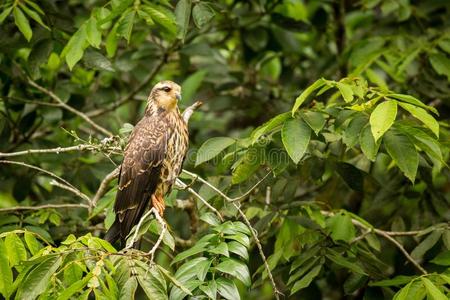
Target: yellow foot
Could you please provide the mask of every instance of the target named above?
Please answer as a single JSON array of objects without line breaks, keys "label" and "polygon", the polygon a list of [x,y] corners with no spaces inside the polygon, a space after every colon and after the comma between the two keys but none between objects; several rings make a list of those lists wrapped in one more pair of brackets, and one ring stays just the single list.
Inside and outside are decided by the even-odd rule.
[{"label": "yellow foot", "polygon": [[153,194],[151,197],[152,202],[152,206],[156,209],[161,217],[163,216],[165,208],[165,205],[164,200],[162,196],[158,196]]}]

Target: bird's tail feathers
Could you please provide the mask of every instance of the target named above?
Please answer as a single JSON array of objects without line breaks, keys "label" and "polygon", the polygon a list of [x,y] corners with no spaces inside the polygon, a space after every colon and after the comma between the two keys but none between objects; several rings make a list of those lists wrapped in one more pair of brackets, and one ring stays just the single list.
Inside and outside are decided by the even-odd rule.
[{"label": "bird's tail feathers", "polygon": [[116,219],[105,235],[104,239],[107,241],[111,244],[115,243],[119,238],[120,236],[120,224],[117,219]]}]

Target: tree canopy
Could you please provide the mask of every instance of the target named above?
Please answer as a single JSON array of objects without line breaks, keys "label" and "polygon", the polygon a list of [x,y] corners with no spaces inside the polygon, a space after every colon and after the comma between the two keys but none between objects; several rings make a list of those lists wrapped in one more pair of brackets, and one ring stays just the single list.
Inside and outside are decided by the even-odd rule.
[{"label": "tree canopy", "polygon": [[[93,0],[89,1],[3,0],[0,5],[0,294],[6,299],[366,299],[447,299],[450,295],[450,158],[450,4],[441,0],[319,0],[206,1],[202,0]],[[190,148],[175,188],[165,199],[167,209],[163,219],[150,210],[130,235],[129,244],[139,241],[139,248],[121,249],[101,239],[114,220],[113,206],[117,187],[117,175],[129,134],[143,114],[149,92],[156,82],[169,79],[182,85],[182,100],[179,104],[189,122]]]}]

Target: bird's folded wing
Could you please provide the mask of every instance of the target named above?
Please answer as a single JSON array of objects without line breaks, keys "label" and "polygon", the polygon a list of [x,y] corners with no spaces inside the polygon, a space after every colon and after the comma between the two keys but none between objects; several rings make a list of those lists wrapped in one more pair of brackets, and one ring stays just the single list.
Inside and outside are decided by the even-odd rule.
[{"label": "bird's folded wing", "polygon": [[148,205],[150,197],[155,191],[160,176],[160,172],[166,152],[167,144],[170,133],[170,129],[167,124],[158,118],[143,118],[136,126],[131,136],[125,151],[119,179],[119,185],[114,208],[120,225],[121,237],[125,238],[144,213]]}]

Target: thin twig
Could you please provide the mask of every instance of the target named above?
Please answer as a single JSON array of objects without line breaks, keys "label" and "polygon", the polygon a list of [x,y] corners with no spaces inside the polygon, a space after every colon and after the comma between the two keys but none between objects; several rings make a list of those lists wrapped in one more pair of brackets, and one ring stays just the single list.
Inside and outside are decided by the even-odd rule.
[{"label": "thin twig", "polygon": [[48,204],[36,206],[19,206],[4,208],[0,208],[0,212],[10,212],[26,210],[31,210],[52,209],[56,209],[77,208],[89,208],[89,205],[79,203],[81,204]]},{"label": "thin twig", "polygon": [[183,190],[186,190],[197,198],[203,203],[212,211],[216,214],[223,223],[223,218],[219,211],[210,204],[200,195],[193,189],[179,179],[177,177],[176,182],[176,186]]},{"label": "thin twig", "polygon": [[93,207],[95,207],[97,203],[102,196],[106,194],[109,183],[117,177],[118,177],[120,170],[120,166],[118,166],[112,171],[104,177],[104,178],[100,184],[98,189],[95,195],[92,199],[92,203]]},{"label": "thin twig", "polygon": [[150,261],[153,262],[155,253],[162,241],[164,236],[167,229],[167,226],[165,222],[159,214],[157,210],[154,208],[152,208],[152,209],[157,220],[160,224],[162,228],[158,239],[155,244],[152,248],[148,253],[149,256],[150,254]]},{"label": "thin twig", "polygon": [[14,152],[8,153],[1,153],[0,151],[0,157],[11,157],[24,155],[33,154],[58,153],[57,154],[65,152],[78,151],[88,150],[92,150],[96,148],[94,145],[85,144],[81,144],[79,145],[67,147],[61,147],[46,149],[32,149]]},{"label": "thin twig", "polygon": [[140,219],[137,225],[134,229],[134,233],[131,239],[132,240],[128,240],[125,248],[123,249],[131,249],[137,240],[138,232],[139,234],[139,229],[141,228],[142,224],[146,218],[147,218],[153,213],[157,210],[153,207],[143,215]]},{"label": "thin twig", "polygon": [[89,116],[82,112],[76,109],[71,106],[67,105],[64,101],[51,91],[42,86],[38,84],[30,78],[28,78],[28,82],[29,84],[45,94],[46,94],[55,101],[57,102],[60,107],[75,114],[80,117],[88,123],[95,129],[99,132],[105,135],[109,136],[113,136],[113,134],[109,131],[103,127],[94,122]]},{"label": "thin twig", "polygon": [[[416,261],[411,256],[400,243],[391,236],[391,233],[397,234],[400,232],[392,232],[386,231],[368,226],[355,219],[352,218],[352,222],[354,225],[367,231],[370,231],[378,235],[383,237],[392,243],[401,251],[408,261],[410,261],[420,272],[424,274],[428,274],[426,270]],[[328,216],[332,216],[336,213],[328,211],[327,211],[321,211],[322,214]],[[407,232],[402,232],[405,233]],[[408,235],[410,234],[405,234]]]},{"label": "thin twig", "polygon": [[245,198],[259,186],[270,174],[270,172],[268,173],[253,186],[246,192],[238,197],[232,198],[228,196],[219,189],[207,181],[196,174],[183,169],[182,172],[191,177],[194,178],[194,182],[196,179],[205,184],[226,200],[230,202],[240,201],[241,199]]},{"label": "thin twig", "polygon": [[55,180],[52,180],[50,183],[51,185],[56,186],[62,189],[64,189],[71,192],[76,195],[85,200],[90,204],[90,207],[92,207],[91,199],[88,196],[77,189],[70,186],[68,186]]},{"label": "thin twig", "polygon": [[268,273],[269,278],[271,282],[275,298],[280,300],[279,295],[283,295],[282,294],[278,289],[277,287],[268,263],[263,250],[262,247],[261,243],[257,235],[258,235],[256,231],[252,226],[250,222],[244,213],[236,202],[232,202],[233,206],[237,209],[239,213],[244,220],[250,231],[257,247],[260,255],[264,263],[265,268]]}]

